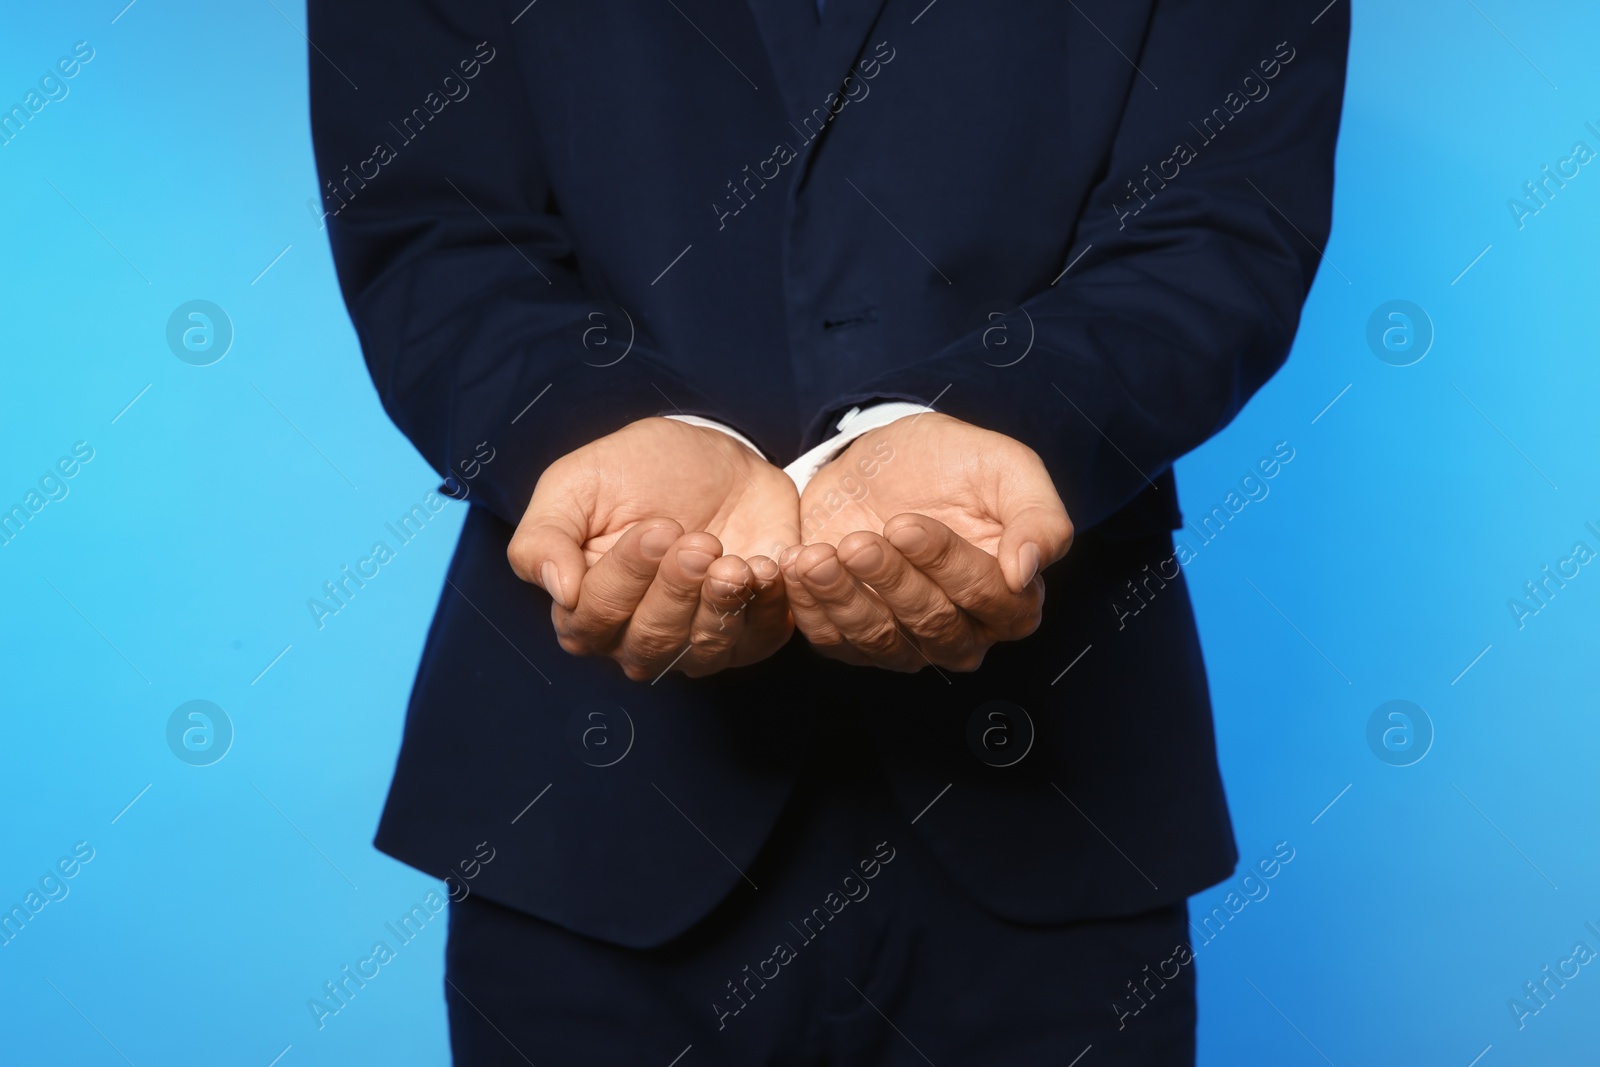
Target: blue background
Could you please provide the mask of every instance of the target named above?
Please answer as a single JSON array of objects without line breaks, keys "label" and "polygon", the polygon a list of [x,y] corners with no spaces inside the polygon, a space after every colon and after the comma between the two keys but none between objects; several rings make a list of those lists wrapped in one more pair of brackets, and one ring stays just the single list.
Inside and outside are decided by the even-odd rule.
[{"label": "blue background", "polygon": [[[306,118],[304,12],[286,0],[109,2],[11,6],[0,42],[0,103],[11,104],[81,39],[96,55],[0,154],[5,230],[0,313],[0,506],[10,508],[79,440],[95,455],[0,553],[0,648],[3,652],[0,901],[8,910],[81,840],[95,856],[0,953],[0,1059],[7,1063],[300,1065],[446,1062],[441,914],[320,1031],[305,1003],[439,884],[380,855],[369,845],[399,737],[404,700],[465,505],[454,503],[319,632],[304,604],[437,482],[379,409],[339,297],[323,232],[306,202],[316,194]],[[1585,967],[1521,1030],[1506,1002],[1600,926],[1598,656],[1600,566],[1587,566],[1520,629],[1507,602],[1581,540],[1600,550],[1596,437],[1595,249],[1600,220],[1600,165],[1588,165],[1520,230],[1506,201],[1600,125],[1600,9],[1578,2],[1542,5],[1536,18],[1508,0],[1414,0],[1357,6],[1333,236],[1291,360],[1233,424],[1178,467],[1188,513],[1209,511],[1281,440],[1296,456],[1188,567],[1209,665],[1220,750],[1245,865],[1288,841],[1296,856],[1199,954],[1202,1064],[1551,1064],[1594,1054],[1600,967]],[[223,306],[237,334],[225,359],[201,368],[177,360],[164,339],[169,314],[192,298]],[[235,733],[224,759],[204,768],[179,761],[165,739],[174,708],[196,698],[222,706]],[[1423,307],[1436,338],[1420,363],[1392,367],[1367,345],[1368,317],[1395,298]],[[1368,747],[1368,718],[1390,699],[1422,707],[1435,738],[1420,762],[1396,768]],[[1193,900],[1197,920],[1239,886],[1242,873]]]}]

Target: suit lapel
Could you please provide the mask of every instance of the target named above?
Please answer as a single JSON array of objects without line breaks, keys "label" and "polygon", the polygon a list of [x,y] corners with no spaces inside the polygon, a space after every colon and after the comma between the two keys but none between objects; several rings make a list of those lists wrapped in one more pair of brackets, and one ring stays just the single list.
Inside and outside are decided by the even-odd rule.
[{"label": "suit lapel", "polygon": [[772,66],[788,117],[796,122],[817,108],[825,108],[828,93],[837,91],[857,57],[886,0],[825,0],[825,11],[819,27],[813,0],[746,0]]},{"label": "suit lapel", "polygon": [[[809,114],[813,108],[824,107],[827,95],[838,90],[862,50],[867,36],[877,20],[885,0],[826,0],[815,52],[815,59],[811,67],[806,102],[799,115]],[[785,0],[803,6],[808,0]]]},{"label": "suit lapel", "polygon": [[820,27],[816,21],[814,0],[747,0],[769,57],[789,119],[789,127],[796,133],[799,156],[788,188],[791,204],[813,163],[820,136],[808,136],[804,120],[815,111],[828,114],[827,96],[840,90],[886,0],[827,0]]},{"label": "suit lapel", "polygon": [[814,5],[808,0],[746,0],[778,84],[776,88],[783,101],[783,110],[787,116],[796,116],[808,109],[804,106],[819,36],[819,27]]}]

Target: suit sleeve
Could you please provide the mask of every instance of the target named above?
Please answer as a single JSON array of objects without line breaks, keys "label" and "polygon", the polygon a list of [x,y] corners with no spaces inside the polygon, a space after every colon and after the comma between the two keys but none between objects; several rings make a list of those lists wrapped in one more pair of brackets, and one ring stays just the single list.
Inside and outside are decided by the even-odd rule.
[{"label": "suit sleeve", "polygon": [[[1159,0],[1147,32],[1102,179],[1089,195],[1063,265],[1082,259],[1022,304],[1033,324],[1035,346],[1023,361],[1007,368],[985,364],[981,331],[965,336],[932,357],[874,380],[837,402],[840,410],[869,396],[935,400],[940,411],[1019,439],[1041,454],[1079,531],[1090,529],[1125,505],[1177,459],[1225,426],[1286,359],[1330,229],[1334,154],[1343,92],[1348,38],[1348,4],[1336,3],[1312,26],[1315,7],[1273,0]],[[1227,122],[1208,142],[1201,124],[1215,106]]]},{"label": "suit sleeve", "polygon": [[[312,130],[327,226],[340,283],[367,365],[386,412],[438,473],[462,479],[461,463],[477,474],[467,485],[470,499],[511,524],[520,519],[542,470],[558,457],[635,419],[665,413],[712,414],[707,401],[641,336],[622,361],[606,366],[626,342],[631,324],[606,319],[608,312],[580,282],[573,244],[558,211],[541,159],[538,132],[517,67],[506,5],[472,0],[309,0],[308,24]],[[472,465],[492,449],[492,462]]]}]

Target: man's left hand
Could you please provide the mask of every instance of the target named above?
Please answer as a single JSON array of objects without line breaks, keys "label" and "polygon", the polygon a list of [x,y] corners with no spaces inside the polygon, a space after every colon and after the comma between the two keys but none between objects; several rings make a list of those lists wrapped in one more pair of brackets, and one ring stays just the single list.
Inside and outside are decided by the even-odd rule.
[{"label": "man's left hand", "polygon": [[1044,594],[1042,570],[1066,554],[1074,528],[1038,454],[1016,440],[933,412],[904,418],[860,437],[811,480],[801,498],[801,517],[808,544],[788,549],[780,560],[794,623],[822,653],[847,662],[912,672],[929,665],[961,671],[976,670],[993,643],[1029,636],[1039,625]]}]

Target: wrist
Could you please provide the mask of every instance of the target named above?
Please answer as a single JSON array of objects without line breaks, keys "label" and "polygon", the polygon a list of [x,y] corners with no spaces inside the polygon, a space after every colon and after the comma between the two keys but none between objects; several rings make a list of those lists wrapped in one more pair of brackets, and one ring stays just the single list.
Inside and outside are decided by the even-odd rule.
[{"label": "wrist", "polygon": [[916,418],[923,414],[931,413],[933,409],[925,405],[902,401],[887,401],[868,406],[851,408],[835,424],[835,434],[785,467],[784,471],[795,483],[797,490],[802,493],[815,476],[838,459],[863,436],[905,418]]},{"label": "wrist", "polygon": [[667,420],[723,435],[736,442],[765,463],[767,457],[751,440],[724,423],[701,416],[686,414],[674,414],[661,417]]}]

